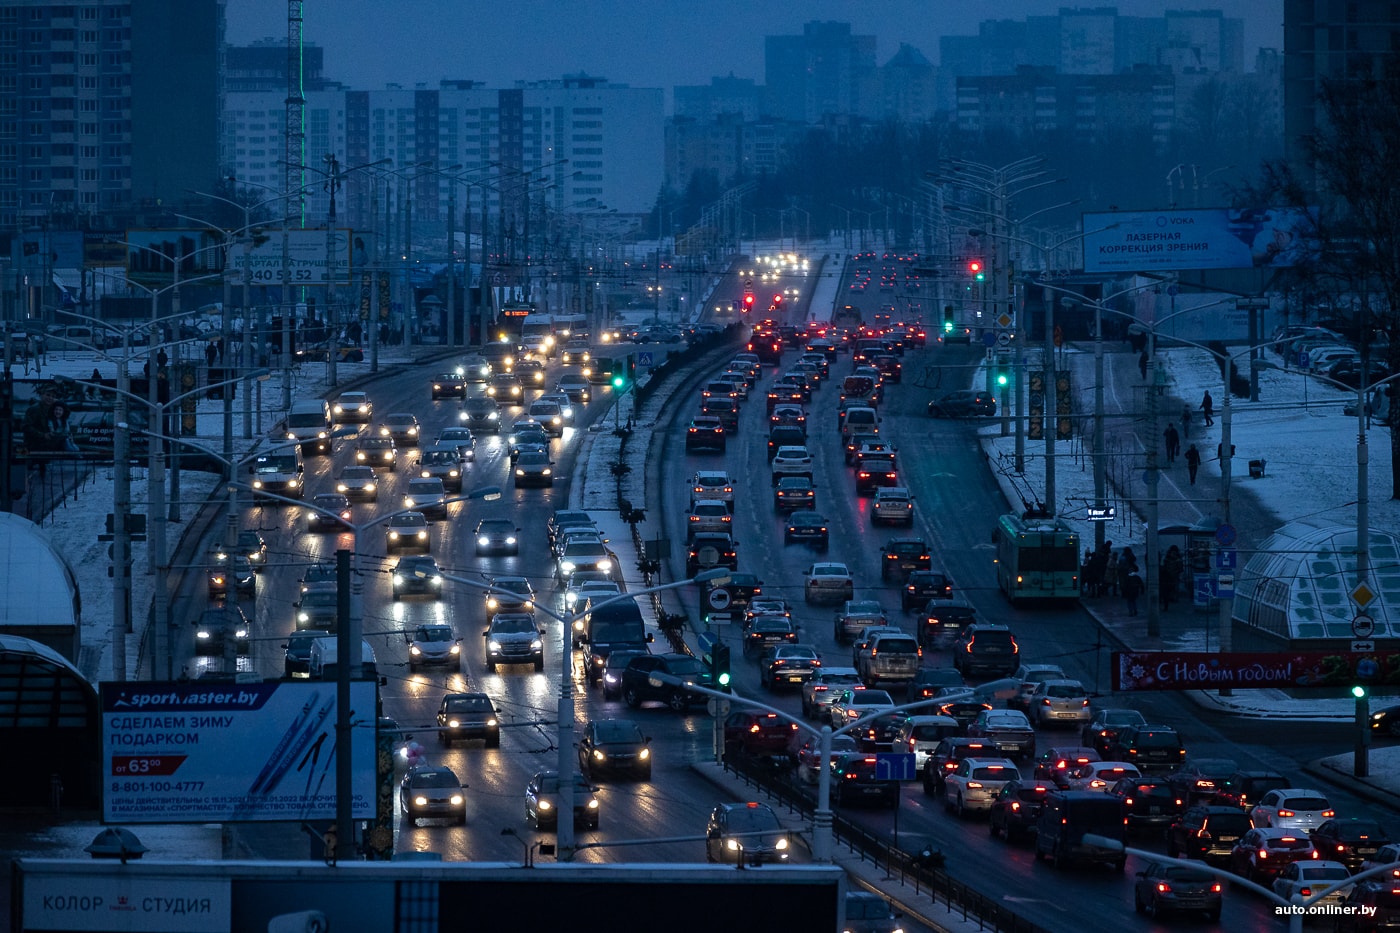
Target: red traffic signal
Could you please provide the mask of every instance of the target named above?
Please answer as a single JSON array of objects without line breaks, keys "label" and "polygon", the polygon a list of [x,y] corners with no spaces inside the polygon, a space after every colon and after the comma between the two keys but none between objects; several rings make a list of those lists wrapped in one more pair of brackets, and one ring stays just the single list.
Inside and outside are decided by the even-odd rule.
[{"label": "red traffic signal", "polygon": [[970,260],[968,264],[968,271],[975,274],[982,272],[983,268],[982,262],[979,260]]},{"label": "red traffic signal", "polygon": [[751,292],[744,295],[744,304],[746,308],[752,308],[755,302],[755,297]]},{"label": "red traffic signal", "polygon": [[783,301],[783,294],[775,294],[773,297],[773,305],[781,305]]}]

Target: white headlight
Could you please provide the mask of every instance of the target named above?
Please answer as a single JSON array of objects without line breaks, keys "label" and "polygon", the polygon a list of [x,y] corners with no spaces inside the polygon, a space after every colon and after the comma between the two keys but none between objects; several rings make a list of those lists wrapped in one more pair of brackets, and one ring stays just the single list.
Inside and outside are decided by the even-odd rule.
[{"label": "white headlight", "polygon": [[608,571],[611,567],[611,562],[606,559],[597,561],[596,568],[600,571]]},{"label": "white headlight", "polygon": [[478,538],[478,545],[482,547],[487,547],[490,543],[489,537],[483,535]]}]

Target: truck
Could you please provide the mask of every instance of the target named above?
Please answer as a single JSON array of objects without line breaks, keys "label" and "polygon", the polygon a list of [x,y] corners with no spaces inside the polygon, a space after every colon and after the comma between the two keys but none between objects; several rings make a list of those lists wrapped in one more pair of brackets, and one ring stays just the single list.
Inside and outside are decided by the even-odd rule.
[{"label": "truck", "polygon": [[330,455],[332,447],[331,437],[332,417],[329,403],[321,399],[293,401],[285,422],[287,440],[297,442],[303,455]]},{"label": "truck", "polygon": [[[339,676],[338,664],[338,636],[317,637],[313,642],[310,651],[309,670],[311,680],[334,681]],[[376,659],[372,647],[368,641],[362,641],[362,679],[370,679],[377,676]]]}]

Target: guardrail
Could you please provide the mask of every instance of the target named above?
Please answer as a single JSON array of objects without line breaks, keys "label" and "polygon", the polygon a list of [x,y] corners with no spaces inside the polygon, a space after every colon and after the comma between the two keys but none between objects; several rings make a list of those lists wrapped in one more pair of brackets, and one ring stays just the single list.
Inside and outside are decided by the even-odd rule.
[{"label": "guardrail", "polygon": [[[896,847],[838,812],[833,812],[833,832],[835,839],[851,853],[885,871],[889,877],[902,885],[912,885],[915,895],[928,894],[935,905],[942,901],[949,912],[968,922],[976,922],[980,928],[1005,933],[1046,933],[1043,928],[1006,907],[998,898],[984,894],[965,882],[959,881],[926,860],[922,853],[911,853]],[[790,812],[810,819],[815,813],[815,795],[788,780],[788,771],[775,769],[770,760],[727,756],[723,766],[746,784],[762,791]]]}]

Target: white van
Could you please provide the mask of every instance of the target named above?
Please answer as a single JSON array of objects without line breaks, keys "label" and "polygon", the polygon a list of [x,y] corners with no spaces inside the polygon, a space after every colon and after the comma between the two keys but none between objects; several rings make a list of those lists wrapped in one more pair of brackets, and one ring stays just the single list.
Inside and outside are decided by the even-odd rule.
[{"label": "white van", "polygon": [[[314,680],[335,680],[338,676],[338,636],[333,636],[317,637],[311,646],[309,664],[309,677]],[[362,661],[363,677],[372,678],[376,676],[376,660],[372,647],[368,641],[362,641]]]},{"label": "white van", "polygon": [[332,447],[331,437],[332,419],[329,402],[321,399],[293,401],[286,419],[286,439],[300,442],[300,449],[304,455],[330,455]]},{"label": "white van", "polygon": [[840,428],[843,441],[856,434],[876,435],[880,432],[878,427],[880,420],[874,408],[868,407],[853,407],[846,410],[841,416]]}]

